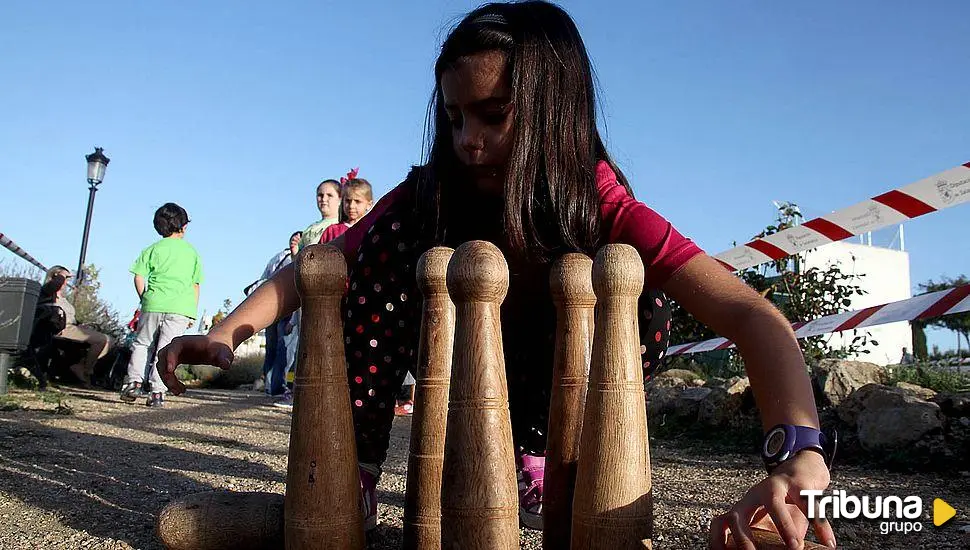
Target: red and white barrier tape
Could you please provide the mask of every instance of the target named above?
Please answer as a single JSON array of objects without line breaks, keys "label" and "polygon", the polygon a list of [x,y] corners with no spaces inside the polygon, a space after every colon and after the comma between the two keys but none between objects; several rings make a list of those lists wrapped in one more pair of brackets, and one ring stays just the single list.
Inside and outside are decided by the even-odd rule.
[{"label": "red and white barrier tape", "polygon": [[0,244],[30,263],[35,266],[44,271],[48,271],[46,267],[21,248],[4,234],[0,233]]},{"label": "red and white barrier tape", "polygon": [[[963,285],[950,289],[926,294],[895,302],[823,317],[807,322],[792,323],[792,327],[798,339],[895,322],[927,319],[970,311],[970,285]],[[724,338],[715,339],[672,346],[667,350],[667,356],[698,353],[700,352],[733,348],[735,344]]]},{"label": "red and white barrier tape", "polygon": [[782,258],[826,244],[879,229],[932,212],[970,201],[970,162],[854,205],[723,252],[713,257],[732,271],[737,271]]}]

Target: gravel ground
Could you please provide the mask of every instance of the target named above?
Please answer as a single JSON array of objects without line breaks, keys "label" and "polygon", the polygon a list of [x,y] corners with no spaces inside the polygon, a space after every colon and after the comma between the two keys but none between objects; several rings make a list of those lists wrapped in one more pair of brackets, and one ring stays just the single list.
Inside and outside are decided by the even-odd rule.
[{"label": "gravel ground", "polygon": [[[191,390],[186,396],[169,399],[161,411],[120,403],[114,393],[63,388],[45,395],[18,390],[0,399],[0,548],[117,549],[162,547],[152,530],[157,513],[172,500],[188,494],[214,489],[283,492],[290,415],[270,406],[270,399],[257,393],[242,391]],[[705,527],[715,513],[720,513],[762,475],[757,457],[674,440],[651,442],[655,501],[655,548],[703,548]],[[902,474],[853,466],[838,469],[833,475],[833,487],[861,494],[920,495],[925,504],[921,533],[881,535],[876,521],[834,521],[841,548],[970,549],[970,473],[948,477],[925,474]],[[409,418],[397,418],[394,425],[391,454],[379,487],[380,526],[371,538],[371,549],[398,548],[400,543]],[[942,497],[957,509],[959,515],[947,525],[936,529],[931,520],[933,497]],[[522,548],[540,548],[538,533],[522,530]]]}]

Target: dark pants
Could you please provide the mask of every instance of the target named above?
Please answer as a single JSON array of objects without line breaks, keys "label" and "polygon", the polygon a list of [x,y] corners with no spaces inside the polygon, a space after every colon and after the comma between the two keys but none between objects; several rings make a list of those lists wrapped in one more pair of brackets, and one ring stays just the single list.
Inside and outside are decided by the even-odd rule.
[{"label": "dark pants", "polygon": [[265,329],[265,357],[262,371],[266,380],[266,391],[271,395],[278,395],[284,393],[285,381],[285,345],[283,341],[283,320],[272,324]]}]

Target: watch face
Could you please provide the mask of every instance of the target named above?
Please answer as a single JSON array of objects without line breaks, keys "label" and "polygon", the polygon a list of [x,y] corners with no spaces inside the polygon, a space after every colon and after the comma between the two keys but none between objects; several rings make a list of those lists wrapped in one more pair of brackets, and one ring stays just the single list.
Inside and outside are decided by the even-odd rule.
[{"label": "watch face", "polygon": [[780,428],[777,428],[771,432],[767,438],[765,444],[765,451],[766,455],[771,456],[777,455],[782,449],[786,438],[784,429]]}]

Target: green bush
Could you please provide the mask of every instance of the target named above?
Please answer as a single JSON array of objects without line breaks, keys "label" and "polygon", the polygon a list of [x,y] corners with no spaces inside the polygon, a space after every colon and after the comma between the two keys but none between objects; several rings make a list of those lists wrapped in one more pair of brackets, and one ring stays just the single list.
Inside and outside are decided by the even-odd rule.
[{"label": "green bush", "polygon": [[264,354],[260,353],[235,359],[230,369],[226,371],[221,371],[221,376],[218,376],[212,383],[213,387],[232,389],[245,384],[251,384],[257,380],[262,374],[262,367],[264,360]]},{"label": "green bush", "polygon": [[24,368],[13,368],[8,371],[8,386],[15,388],[29,390],[36,390],[39,386],[39,381]]},{"label": "green bush", "polygon": [[209,365],[181,365],[177,371],[177,374],[181,380],[198,380],[198,387],[208,387],[226,389],[234,389],[242,385],[254,383],[262,374],[262,367],[264,360],[264,354],[256,354],[237,358],[228,371]]},{"label": "green bush", "polygon": [[183,382],[193,381],[197,379],[197,378],[190,365],[181,364],[177,368],[175,374],[178,379]]},{"label": "green bush", "polygon": [[916,365],[900,365],[892,367],[889,384],[894,385],[898,382],[903,382],[914,384],[940,392],[955,392],[970,389],[970,375],[953,372],[930,365],[920,364]]}]

